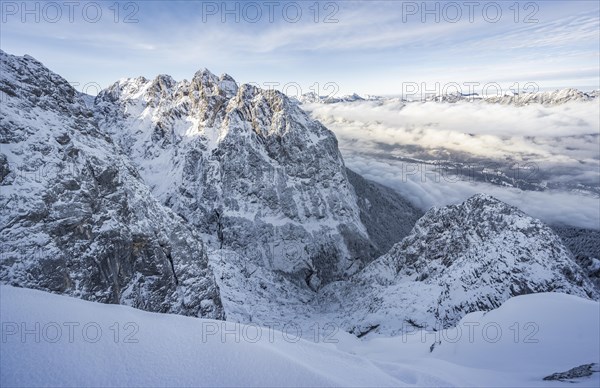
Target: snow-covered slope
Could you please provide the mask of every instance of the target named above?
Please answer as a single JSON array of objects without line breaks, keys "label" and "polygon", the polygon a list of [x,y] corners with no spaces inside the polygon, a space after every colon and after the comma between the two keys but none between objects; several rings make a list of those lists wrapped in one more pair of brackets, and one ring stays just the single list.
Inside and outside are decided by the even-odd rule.
[{"label": "snow-covered slope", "polygon": [[[1,286],[0,293],[4,340],[1,349],[1,386],[39,386],[208,386],[366,386],[374,384],[378,386],[397,386],[397,380],[385,373],[365,359],[341,352],[326,344],[318,344],[302,340],[292,330],[288,333],[251,326],[244,326],[218,321],[144,312],[121,306],[100,305],[30,290]],[[19,331],[22,321],[30,330],[39,324],[39,342],[32,334],[26,334],[22,342],[20,331],[12,335],[14,321]]]},{"label": "snow-covered slope", "polygon": [[[523,373],[530,374],[532,379],[537,375],[549,375],[556,372],[561,372],[583,364],[596,363],[600,355],[600,333],[598,323],[600,319],[600,304],[562,293],[544,293],[521,296],[507,300],[500,308],[487,312],[478,311],[465,316],[451,329],[441,336],[432,353],[436,357],[467,366],[478,368],[485,368],[494,365],[494,369],[512,373]],[[520,355],[514,354],[517,347]],[[522,362],[537,359],[537,362]],[[591,380],[584,385],[592,384]],[[469,324],[472,328],[470,334]]]},{"label": "snow-covered slope", "polygon": [[[553,293],[515,297],[491,313],[471,313],[455,328],[436,332],[413,331],[405,336],[361,341],[340,331],[327,342],[314,338],[310,332],[284,331],[251,325],[239,325],[217,321],[143,312],[123,306],[102,305],[27,289],[0,286],[0,314],[2,318],[2,345],[0,349],[0,385],[28,387],[41,386],[329,386],[378,386],[410,387],[453,386],[500,387],[504,386],[541,387],[574,386],[570,381],[545,381],[544,377],[585,364],[597,364],[591,368],[598,371],[600,308],[598,303],[567,295]],[[570,379],[580,386],[598,386],[600,373],[595,372],[590,376]]]},{"label": "snow-covered slope", "polygon": [[76,91],[64,79],[50,71],[32,57],[15,57],[0,51],[0,88],[5,95],[0,110],[0,208],[0,242],[2,255],[0,259],[0,279],[2,283],[40,289],[107,303],[121,303],[147,310],[223,319],[222,307],[212,273],[208,268],[206,252],[198,235],[179,217],[156,200],[135,169],[118,151],[111,139],[99,130],[90,111]]},{"label": "snow-covered slope", "polygon": [[323,289],[319,296],[321,303],[338,304],[340,321],[345,317],[353,317],[346,327],[360,336],[372,331],[383,333],[398,333],[412,327],[420,327],[440,329],[451,326],[469,312],[495,309],[512,296],[543,292],[563,292],[587,298],[598,299],[598,292],[579,266],[573,260],[573,256],[549,227],[518,210],[492,197],[481,194],[473,197],[461,204],[431,209],[417,222],[411,234],[349,281],[334,283]]}]

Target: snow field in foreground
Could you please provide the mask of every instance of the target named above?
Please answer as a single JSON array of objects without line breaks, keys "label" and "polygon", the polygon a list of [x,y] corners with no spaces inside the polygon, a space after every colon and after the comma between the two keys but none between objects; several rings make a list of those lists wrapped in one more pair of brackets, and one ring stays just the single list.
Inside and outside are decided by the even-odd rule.
[{"label": "snow field in foreground", "polygon": [[[543,377],[581,365],[600,362],[600,303],[572,296],[548,293],[522,296],[511,299],[498,309],[487,313],[477,312],[465,316],[455,328],[435,333],[415,331],[393,338],[377,337],[363,341],[343,332],[337,333],[334,343],[312,342],[298,337],[294,332],[164,314],[149,313],[124,306],[99,304],[33,290],[0,286],[0,316],[2,323],[0,362],[0,386],[325,386],[574,386],[568,382],[542,381]],[[600,372],[579,380],[578,386],[600,386]]]}]

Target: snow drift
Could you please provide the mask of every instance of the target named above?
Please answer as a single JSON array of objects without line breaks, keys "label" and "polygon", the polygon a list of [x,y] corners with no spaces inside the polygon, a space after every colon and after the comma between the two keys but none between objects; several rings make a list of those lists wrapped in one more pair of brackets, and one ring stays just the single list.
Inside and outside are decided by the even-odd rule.
[{"label": "snow drift", "polygon": [[[543,381],[544,376],[570,369],[581,364],[599,363],[599,345],[600,304],[565,294],[549,293],[515,297],[493,312],[468,314],[457,326],[472,328],[473,335],[466,329],[459,336],[451,329],[436,333],[415,331],[399,337],[361,341],[352,336],[339,334],[328,344],[299,338],[298,333],[175,315],[151,313],[119,305],[104,305],[27,289],[0,286],[0,314],[2,318],[2,341],[0,353],[0,385],[29,387],[40,386],[450,386],[537,386],[542,387],[573,386],[569,381]],[[576,379],[583,386],[598,386],[600,373]]]}]

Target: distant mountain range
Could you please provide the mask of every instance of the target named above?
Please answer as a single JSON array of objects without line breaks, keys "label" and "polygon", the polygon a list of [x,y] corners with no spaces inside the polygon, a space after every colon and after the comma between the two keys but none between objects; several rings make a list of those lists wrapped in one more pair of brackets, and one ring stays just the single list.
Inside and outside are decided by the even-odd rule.
[{"label": "distant mountain range", "polygon": [[398,100],[405,102],[443,102],[447,103],[468,102],[482,102],[509,105],[525,105],[532,104],[555,105],[566,103],[572,101],[590,101],[598,99],[600,95],[600,90],[594,90],[589,92],[585,92],[571,88],[542,92],[534,92],[512,93],[499,96],[485,96],[474,93],[469,94],[461,93],[454,93],[433,95],[429,94],[422,97],[387,97],[368,95],[363,97],[355,93],[350,95],[336,96],[321,96],[311,92],[301,95],[297,100],[300,104],[318,103],[331,104],[347,102]]}]

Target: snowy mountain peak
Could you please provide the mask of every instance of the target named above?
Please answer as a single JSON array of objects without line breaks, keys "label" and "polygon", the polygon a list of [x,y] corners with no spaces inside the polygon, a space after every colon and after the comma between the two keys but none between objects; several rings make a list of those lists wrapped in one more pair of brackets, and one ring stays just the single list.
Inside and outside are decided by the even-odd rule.
[{"label": "snowy mountain peak", "polygon": [[152,85],[151,88],[155,88],[161,91],[165,92],[171,89],[171,88],[175,86],[176,82],[170,75],[160,74],[152,81]]},{"label": "snowy mountain peak", "polygon": [[204,91],[208,93],[208,95],[214,94],[218,94],[217,91],[219,77],[214,74],[207,69],[203,68],[195,73],[191,81],[192,85],[195,90]]},{"label": "snowy mountain peak", "polygon": [[467,313],[474,311],[486,311],[497,307],[512,296],[542,292],[562,292],[592,299],[599,299],[598,292],[577,264],[558,236],[547,226],[517,209],[488,195],[478,194],[459,204],[429,210],[416,224],[411,233],[384,255],[373,262],[348,283],[338,282],[323,289],[322,300],[342,300],[341,317],[345,314],[356,316],[355,322],[362,322],[349,330],[361,332],[361,327],[379,327],[378,332],[395,333],[403,330],[403,326],[407,321],[428,328],[443,328],[454,324]]},{"label": "snowy mountain peak", "polygon": [[226,74],[222,74],[219,78],[219,89],[225,92],[225,97],[230,98],[236,95],[238,91],[238,85],[236,82],[230,75]]},{"label": "snowy mountain peak", "polygon": [[[312,119],[279,90],[264,90],[252,85],[237,85],[229,75],[218,77],[204,68],[197,72],[190,82],[182,81],[174,84],[163,80],[114,85],[98,94],[95,103],[101,129],[110,135],[136,165],[156,197],[204,233],[213,236],[207,242],[217,248],[226,247],[240,251],[251,260],[271,268],[294,274],[304,281],[307,273],[315,273],[321,280],[329,281],[341,276],[351,267],[353,272],[372,259],[368,234],[361,222],[355,194],[348,180],[335,136],[318,122]],[[306,255],[285,257],[273,246],[280,246],[281,241],[303,241]],[[117,87],[124,88],[118,95]]]}]

